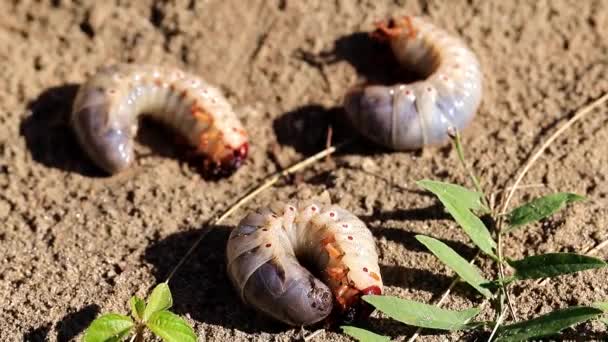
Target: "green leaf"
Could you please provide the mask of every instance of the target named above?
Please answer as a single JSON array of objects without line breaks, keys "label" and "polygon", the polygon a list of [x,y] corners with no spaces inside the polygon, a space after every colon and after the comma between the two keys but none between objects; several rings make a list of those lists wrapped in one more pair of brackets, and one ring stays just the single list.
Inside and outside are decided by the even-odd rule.
[{"label": "green leaf", "polygon": [[387,342],[391,340],[388,337],[376,334],[370,331],[363,329],[351,326],[341,326],[342,330],[347,334],[361,342]]},{"label": "green leaf", "polygon": [[83,340],[85,342],[113,342],[122,341],[129,333],[134,326],[134,323],[130,317],[123,315],[112,313],[101,316],[93,321],[87,329],[86,329]]},{"label": "green leaf", "polygon": [[446,183],[428,180],[422,180],[417,182],[418,185],[430,191],[436,195],[442,203],[446,209],[476,245],[485,253],[495,259],[497,259],[493,251],[496,245],[484,223],[470,211],[476,207],[480,197],[475,201],[471,195],[472,191],[453,184]]},{"label": "green leaf", "polygon": [[438,195],[431,187],[434,189],[440,189],[437,191],[445,191],[451,194],[455,197],[458,198],[462,205],[468,209],[476,211],[479,210],[486,209],[483,204],[482,198],[482,194],[476,191],[470,190],[466,188],[456,184],[447,183],[443,182],[428,180],[422,180],[416,183],[421,186],[430,191]]},{"label": "green leaf", "polygon": [[145,309],[145,302],[137,296],[133,296],[130,300],[131,313],[133,317],[134,317],[138,320],[142,320],[144,311]]},{"label": "green leaf", "polygon": [[508,214],[507,221],[511,227],[506,231],[511,231],[515,228],[519,227],[528,223],[538,221],[551,215],[562,208],[567,204],[573,202],[584,200],[585,197],[570,193],[557,193],[555,194],[549,195],[534,199],[534,200],[515,209]]},{"label": "green leaf", "polygon": [[473,287],[480,293],[486,297],[490,298],[493,294],[488,289],[481,286],[481,284],[488,282],[481,274],[478,268],[467,261],[446,244],[436,239],[427,236],[417,235],[415,238],[423,244],[436,256],[445,264],[455,272],[465,281]]},{"label": "green leaf", "polygon": [[608,302],[596,302],[591,305],[591,306],[601,310],[605,313],[608,313]]},{"label": "green leaf", "polygon": [[574,273],[580,271],[605,267],[607,264],[603,260],[588,256],[571,253],[549,253],[527,257],[523,259],[514,261],[509,259],[508,263],[516,270],[514,277],[521,280],[526,279],[533,279],[549,277],[553,277],[566,274]]},{"label": "green leaf", "polygon": [[460,330],[470,328],[467,324],[469,320],[476,316],[480,312],[480,308],[473,308],[462,311],[455,311],[439,308],[435,306],[391,296],[367,295],[362,298],[377,309],[392,318],[406,324],[420,327],[445,330]]},{"label": "green leaf", "polygon": [[169,308],[172,306],[173,302],[170,290],[168,285],[165,281],[156,286],[152,292],[148,300],[147,306],[146,306],[142,316],[142,321],[145,322],[155,313]]},{"label": "green leaf", "polygon": [[193,329],[189,326],[187,322],[174,313],[165,310],[154,313],[150,318],[145,325],[156,335],[161,338],[166,342],[197,342],[197,337]]},{"label": "green leaf", "polygon": [[496,342],[514,341],[518,341],[550,335],[557,333],[562,330],[573,325],[592,319],[600,315],[602,311],[596,308],[580,306],[582,307],[571,307],[554,311],[544,315],[528,320],[501,327],[498,330]]}]

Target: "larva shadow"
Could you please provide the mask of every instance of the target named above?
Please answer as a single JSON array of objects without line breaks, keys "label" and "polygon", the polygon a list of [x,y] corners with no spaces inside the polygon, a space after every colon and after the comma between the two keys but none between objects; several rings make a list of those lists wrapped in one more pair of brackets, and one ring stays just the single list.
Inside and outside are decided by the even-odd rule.
[{"label": "larva shadow", "polygon": [[78,84],[68,84],[50,88],[41,93],[36,99],[28,103],[27,108],[31,113],[20,123],[20,134],[24,137],[27,147],[35,161],[49,168],[54,168],[70,172],[75,172],[90,177],[103,177],[104,173],[92,164],[80,147],[69,123],[69,117],[78,88]]},{"label": "larva shadow", "polygon": [[[314,67],[321,68],[325,65],[346,62],[353,66],[360,78],[360,83],[388,85],[419,80],[419,75],[403,69],[397,62],[388,46],[370,37],[369,33],[357,32],[342,37],[336,40],[332,49],[318,54],[300,50],[295,54],[297,58]],[[274,121],[273,126],[279,144],[292,146],[299,152],[305,154],[315,153],[326,146],[328,129],[331,125],[333,131],[332,142],[335,144],[360,135],[352,133],[357,131],[348,122],[346,114],[340,102],[338,107],[327,108],[317,104],[309,105],[297,108],[284,114]],[[367,155],[388,152],[388,149],[361,139],[364,143],[356,144],[343,153],[350,153]]]},{"label": "larva shadow", "polygon": [[[331,143],[334,145],[347,141],[359,135],[353,135],[354,130],[351,125],[347,122],[343,107],[326,107],[316,104],[299,107],[285,113],[273,121],[273,128],[278,144],[293,147],[296,151],[305,155],[311,155],[326,147],[328,140],[329,130],[331,126]],[[374,155],[375,154],[389,152],[389,150],[376,144],[364,142],[352,145],[342,150],[340,154]]]},{"label": "larva shadow", "polygon": [[[400,228],[390,227],[375,227],[373,225],[367,224],[374,236],[379,237],[383,237],[390,241],[392,241],[401,244],[406,249],[413,252],[426,252],[430,253],[426,248],[415,239],[416,235],[419,235],[423,233],[408,231]],[[475,255],[476,249],[461,242],[443,239],[438,239],[440,240],[448,245],[455,250],[465,258],[469,256],[471,257]]]},{"label": "larva shadow", "polygon": [[[384,284],[387,286],[391,286],[418,291],[422,291],[427,293],[432,294],[432,301],[439,300],[443,292],[454,280],[453,276],[439,273],[438,269],[428,270],[398,265],[380,265]],[[472,288],[464,282],[459,282],[453,289],[452,294],[467,300],[481,296]],[[452,272],[450,271],[442,271],[445,272]]]},{"label": "larva shadow", "polygon": [[[449,220],[451,217],[444,209],[440,202],[437,202],[432,205],[426,207],[406,209],[397,208],[399,209],[380,211],[382,210],[376,210],[370,215],[360,216],[361,220],[367,223],[371,223],[375,221],[385,221],[389,220],[404,221],[418,221],[441,220]],[[421,195],[428,195],[428,193],[424,193]]]},{"label": "larva shadow", "polygon": [[[236,329],[249,333],[256,333],[263,332],[276,333],[284,331],[287,327],[270,320],[259,315],[252,309],[243,304],[234,289],[227,275],[226,268],[226,257],[225,248],[231,227],[225,226],[215,226],[204,238],[198,247],[169,282],[174,299],[173,310],[179,314],[189,314],[194,320],[213,325],[219,325],[229,329]],[[163,282],[192,244],[206,230],[202,229],[196,229],[170,235],[166,238],[154,243],[146,249],[144,259],[154,266],[154,274],[158,282]]]},{"label": "larva shadow", "polygon": [[220,178],[209,175],[203,167],[204,163],[204,157],[195,154],[195,150],[188,143],[183,137],[170,128],[165,125],[147,117],[143,117],[139,122],[139,128],[135,140],[139,146],[135,145],[135,164],[143,158],[153,156],[177,161],[185,164],[200,174],[207,180],[215,180]]},{"label": "larva shadow", "polygon": [[349,63],[355,70],[362,82],[372,84],[389,85],[397,83],[410,82],[419,79],[419,75],[403,69],[394,57],[393,53],[388,45],[375,39],[370,36],[369,32],[356,32],[341,37],[335,40],[333,46],[330,50],[324,51],[318,54],[311,53],[303,50],[298,51],[297,57],[309,64],[316,67],[338,63],[345,62]]}]

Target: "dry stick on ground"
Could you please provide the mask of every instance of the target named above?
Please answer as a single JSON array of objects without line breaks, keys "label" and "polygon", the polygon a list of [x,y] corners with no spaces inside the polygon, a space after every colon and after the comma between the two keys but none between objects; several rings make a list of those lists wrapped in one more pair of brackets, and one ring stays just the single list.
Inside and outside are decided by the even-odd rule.
[{"label": "dry stick on ground", "polygon": [[[333,133],[333,129],[331,125],[329,125],[327,129],[326,144],[326,149],[332,146]],[[331,161],[331,155],[328,154],[326,157],[326,163],[330,163]]]},{"label": "dry stick on ground", "polygon": [[516,179],[504,203],[502,210],[501,215],[505,214],[508,208],[516,187],[519,185],[525,175],[536,161],[553,142],[555,140],[565,131],[576,122],[608,100],[608,92],[595,101],[581,109],[549,138],[529,160]]},{"label": "dry stick on ground", "polygon": [[[500,217],[503,217],[507,210],[513,195],[525,175],[536,161],[553,142],[555,140],[565,131],[576,122],[608,100],[608,93],[607,93],[581,109],[570,119],[551,136],[527,162],[525,166],[519,174],[514,183],[511,187],[506,200],[503,204]],[[444,300],[449,294],[454,285],[458,280],[457,276],[444,293],[440,301],[436,304],[439,308]],[[416,340],[423,328],[418,328],[414,334],[407,342],[412,342]],[[608,245],[608,241],[601,243],[592,250],[598,250]],[[478,253],[470,262],[472,264],[479,255],[479,251]],[[488,300],[484,300],[483,304]],[[494,329],[498,329],[497,325]]]},{"label": "dry stick on ground", "polygon": [[262,183],[248,192],[222,214],[209,221],[204,227],[198,238],[170,273],[166,280],[167,284],[173,276],[198,246],[203,239],[213,228],[215,226],[223,222],[228,217],[238,209],[259,194],[279,181],[280,179],[307,167],[341,149],[352,142],[352,139],[339,145],[326,148],[326,149],[308,158],[293,165],[292,166],[269,177]]}]

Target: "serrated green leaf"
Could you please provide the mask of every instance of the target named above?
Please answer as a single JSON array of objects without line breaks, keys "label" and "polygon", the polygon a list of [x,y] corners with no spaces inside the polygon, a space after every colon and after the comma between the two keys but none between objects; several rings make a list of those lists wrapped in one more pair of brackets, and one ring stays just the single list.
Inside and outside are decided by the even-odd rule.
[{"label": "serrated green leaf", "polygon": [[529,223],[541,220],[551,215],[561,209],[567,204],[572,202],[584,200],[585,197],[570,193],[558,193],[549,195],[534,199],[534,200],[515,209],[508,214],[507,221],[510,227],[507,231],[511,231],[516,228]]},{"label": "serrated green leaf", "polygon": [[461,330],[469,328],[468,321],[474,317],[480,312],[480,308],[473,308],[462,311],[455,311],[439,308],[435,306],[390,296],[367,295],[362,298],[380,311],[392,318],[406,324],[420,327],[445,330]]},{"label": "serrated green leaf", "polygon": [[600,315],[603,312],[595,307],[571,307],[554,311],[549,313],[526,321],[518,322],[513,324],[500,327],[497,334],[496,342],[501,342],[520,341],[554,334],[564,329],[574,325],[594,318]]},{"label": "serrated green leaf", "polygon": [[465,281],[477,290],[481,294],[488,298],[492,297],[492,293],[488,289],[481,286],[481,284],[489,282],[480,274],[480,270],[462,257],[446,244],[438,240],[431,237],[421,235],[417,235],[415,238],[423,244],[436,256],[445,264],[455,272]]},{"label": "serrated green leaf", "polygon": [[377,334],[367,330],[356,327],[350,326],[341,326],[342,331],[347,334],[361,342],[387,342],[391,340],[388,337]]},{"label": "serrated green leaf", "polygon": [[149,297],[148,301],[142,316],[142,321],[146,322],[154,313],[170,308],[172,306],[173,302],[170,290],[168,285],[165,281],[156,286]]},{"label": "serrated green leaf", "polygon": [[464,193],[463,189],[471,193],[471,191],[453,184],[446,183],[428,180],[422,180],[417,182],[418,185],[435,194],[448,212],[462,228],[475,244],[479,247],[481,251],[495,259],[498,259],[494,253],[496,245],[484,223],[476,216],[471,211],[475,203],[472,199],[472,195]]},{"label": "serrated green leaf", "polygon": [[123,315],[112,313],[108,314],[105,314],[94,320],[86,330],[83,339],[84,342],[115,342],[122,341],[129,333],[134,326],[134,323],[130,317]]},{"label": "serrated green leaf", "polygon": [[156,335],[161,338],[166,342],[197,342],[197,337],[193,329],[189,326],[187,322],[174,313],[164,310],[153,313],[145,325]]},{"label": "serrated green leaf", "polygon": [[605,267],[607,264],[603,260],[589,256],[570,253],[549,253],[527,257],[523,259],[514,261],[509,259],[508,263],[516,270],[514,277],[521,280],[526,279],[533,279],[549,277],[553,277],[566,274],[574,273],[580,271]]},{"label": "serrated green leaf", "polygon": [[133,296],[130,300],[131,313],[133,317],[134,317],[138,320],[142,320],[144,311],[145,309],[145,302],[137,296]]}]

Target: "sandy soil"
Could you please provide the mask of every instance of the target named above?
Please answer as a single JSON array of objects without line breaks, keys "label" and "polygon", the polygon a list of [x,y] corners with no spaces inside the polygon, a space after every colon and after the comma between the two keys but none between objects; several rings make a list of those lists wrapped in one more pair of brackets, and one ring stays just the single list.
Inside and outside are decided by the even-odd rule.
[{"label": "sandy soil", "polygon": [[[425,15],[449,31],[463,37],[478,54],[485,73],[484,101],[471,127],[464,132],[464,143],[471,161],[489,191],[498,191],[508,184],[535,147],[577,108],[608,91],[608,3],[604,1],[417,1],[327,0],[92,1],[14,1],[0,3],[0,300],[0,340],[63,341],[77,339],[96,315],[107,311],[128,312],[125,304],[133,294],[143,296],[166,276],[198,234],[205,221],[267,175],[322,148],[328,124],[335,125],[338,141],[353,133],[342,127],[340,102],[346,88],[365,78],[376,79],[391,69],[379,59],[377,47],[363,35],[377,19],[393,13]],[[476,253],[467,239],[445,215],[435,199],[413,183],[423,177],[463,183],[468,180],[450,146],[428,148],[421,152],[393,153],[360,140],[344,152],[265,193],[209,235],[171,284],[175,297],[175,311],[186,317],[203,340],[290,340],[301,332],[271,322],[241,304],[229,284],[224,269],[224,248],[228,230],[249,209],[280,199],[328,191],[334,199],[366,221],[377,239],[387,294],[428,302],[437,298],[449,285],[452,274],[413,239],[417,233],[441,238],[468,258]],[[251,159],[233,177],[219,181],[206,180],[181,158],[184,152],[168,131],[151,124],[143,126],[136,165],[125,174],[108,179],[82,154],[65,120],[78,84],[99,65],[116,61],[171,64],[190,70],[223,87],[252,136]],[[608,152],[608,123],[606,106],[577,124],[553,145],[523,182],[546,186],[518,192],[516,203],[550,191],[571,191],[588,196],[589,201],[571,207],[543,223],[515,233],[506,242],[506,254],[512,258],[552,251],[582,251],[608,238]],[[540,286],[530,282],[512,287],[520,318],[530,317],[557,308],[607,298],[608,270],[562,277]],[[374,313],[368,328],[399,339],[414,331]],[[482,302],[467,286],[458,286],[445,305],[450,308],[465,308]],[[587,324],[568,332],[596,338],[606,331],[600,324]],[[424,331],[422,340],[470,339],[474,336]],[[317,340],[348,340],[336,332],[324,332]],[[606,259],[608,249],[597,254]]]}]

